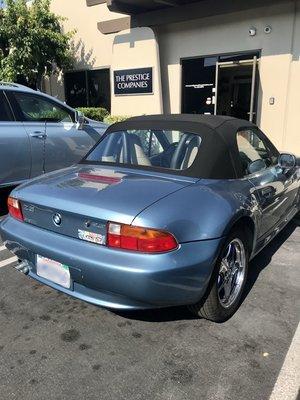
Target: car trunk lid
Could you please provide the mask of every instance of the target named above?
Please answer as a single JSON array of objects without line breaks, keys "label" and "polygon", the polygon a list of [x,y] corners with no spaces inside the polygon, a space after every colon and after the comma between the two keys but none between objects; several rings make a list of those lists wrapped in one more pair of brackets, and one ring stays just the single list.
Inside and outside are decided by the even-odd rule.
[{"label": "car trunk lid", "polygon": [[25,222],[45,229],[54,231],[61,234],[78,238],[84,232],[90,232],[105,235],[107,221],[131,224],[134,218],[147,207],[174,192],[194,183],[196,180],[192,178],[186,178],[163,174],[150,173],[122,168],[113,169],[96,166],[78,166],[54,173],[48,174],[47,176],[35,179],[32,183],[26,184],[14,192],[21,201]]}]

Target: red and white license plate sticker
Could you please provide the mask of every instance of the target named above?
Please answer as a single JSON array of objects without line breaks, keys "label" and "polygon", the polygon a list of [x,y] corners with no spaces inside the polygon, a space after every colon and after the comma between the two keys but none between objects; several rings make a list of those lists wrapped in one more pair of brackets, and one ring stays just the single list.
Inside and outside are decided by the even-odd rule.
[{"label": "red and white license plate sticker", "polygon": [[79,239],[94,243],[102,245],[105,244],[105,239],[106,241],[105,235],[98,233],[96,233],[79,229],[78,230],[78,235]]},{"label": "red and white license plate sticker", "polygon": [[37,275],[55,283],[66,288],[70,288],[71,284],[71,279],[70,274],[69,267],[61,263],[48,258],[37,255],[36,261],[36,265]]}]

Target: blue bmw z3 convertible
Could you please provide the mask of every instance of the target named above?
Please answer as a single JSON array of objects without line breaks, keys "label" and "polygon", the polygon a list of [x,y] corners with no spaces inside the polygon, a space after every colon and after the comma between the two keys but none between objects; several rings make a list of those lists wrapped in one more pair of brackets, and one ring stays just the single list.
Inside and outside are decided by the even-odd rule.
[{"label": "blue bmw z3 convertible", "polygon": [[228,117],[187,115],[139,116],[113,125],[78,165],[39,177],[15,189],[8,200],[9,214],[1,223],[0,231],[5,245],[20,259],[17,269],[35,279],[67,294],[101,306],[122,309],[141,309],[182,305],[187,305],[197,315],[218,322],[227,320],[238,308],[246,282],[249,262],[299,211],[299,162],[293,154],[280,154],[263,133],[252,123]]}]

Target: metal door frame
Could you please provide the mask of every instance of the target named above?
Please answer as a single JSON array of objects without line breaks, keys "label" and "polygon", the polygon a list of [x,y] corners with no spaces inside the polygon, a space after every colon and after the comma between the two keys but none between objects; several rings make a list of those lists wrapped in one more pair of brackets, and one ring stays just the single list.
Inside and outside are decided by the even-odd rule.
[{"label": "metal door frame", "polygon": [[252,71],[251,94],[250,98],[249,121],[253,123],[253,118],[255,114],[254,110],[255,100],[256,79],[258,66],[259,64],[259,60],[257,56],[254,56],[253,59],[236,61],[221,62],[217,61],[216,65],[215,84],[214,115],[217,115],[218,92],[219,76],[219,71],[220,67],[225,67],[229,68],[235,66],[252,65]]}]

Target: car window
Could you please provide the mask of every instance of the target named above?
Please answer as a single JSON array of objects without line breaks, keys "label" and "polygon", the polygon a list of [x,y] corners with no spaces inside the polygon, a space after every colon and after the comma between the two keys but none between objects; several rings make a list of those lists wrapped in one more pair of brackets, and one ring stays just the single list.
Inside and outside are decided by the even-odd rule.
[{"label": "car window", "polygon": [[72,122],[71,112],[69,112],[64,108],[59,106],[59,105],[45,99],[40,96],[23,93],[15,92],[14,95],[17,102],[20,108],[22,116],[22,121],[38,121],[61,122]]},{"label": "car window", "polygon": [[140,130],[135,132],[140,136],[141,140],[141,143],[144,153],[148,155],[148,157],[151,157],[157,155],[165,150],[162,144],[156,135],[154,131]]},{"label": "car window", "polygon": [[94,149],[87,157],[85,161],[89,162],[122,164],[151,167],[157,167],[166,168],[174,170],[183,170],[189,168],[193,163],[198,153],[201,142],[201,136],[184,132],[160,130],[131,130],[129,131],[123,131],[113,132],[107,135]]},{"label": "car window", "polygon": [[13,119],[13,118],[9,105],[5,96],[3,92],[1,90],[0,93],[0,121],[12,121]]},{"label": "car window", "polygon": [[267,144],[261,138],[254,129],[247,129],[237,132],[237,143],[239,154],[240,159],[242,166],[243,176],[258,172],[271,166],[276,164],[277,160],[275,156],[273,156]]}]

